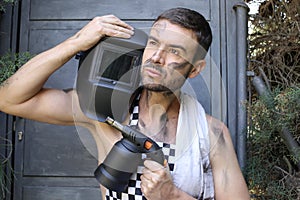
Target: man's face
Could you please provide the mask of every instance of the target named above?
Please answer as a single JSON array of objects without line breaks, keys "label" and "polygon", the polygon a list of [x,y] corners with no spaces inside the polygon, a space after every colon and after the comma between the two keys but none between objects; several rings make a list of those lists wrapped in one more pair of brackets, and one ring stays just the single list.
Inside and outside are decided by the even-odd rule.
[{"label": "man's face", "polygon": [[194,55],[198,46],[192,31],[173,24],[166,20],[160,20],[155,23],[151,29],[149,37],[143,56],[141,74],[143,87],[153,91],[163,91],[170,90],[174,92],[181,88],[187,77],[189,77],[194,68],[192,64],[193,62]]}]

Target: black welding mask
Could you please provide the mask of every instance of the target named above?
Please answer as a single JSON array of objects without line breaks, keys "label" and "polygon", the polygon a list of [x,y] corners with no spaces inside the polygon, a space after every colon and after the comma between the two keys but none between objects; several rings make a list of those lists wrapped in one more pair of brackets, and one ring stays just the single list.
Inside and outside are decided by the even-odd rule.
[{"label": "black welding mask", "polygon": [[143,31],[135,28],[135,33],[131,38],[127,39],[112,37],[105,37],[96,45],[88,51],[79,53],[76,58],[79,58],[79,66],[76,87],[79,99],[80,106],[84,114],[88,117],[92,119],[104,122],[107,116],[113,117],[115,120],[124,121],[128,113],[129,107],[129,100],[133,92],[137,89],[139,85],[140,67],[144,48],[147,42],[148,35]]}]

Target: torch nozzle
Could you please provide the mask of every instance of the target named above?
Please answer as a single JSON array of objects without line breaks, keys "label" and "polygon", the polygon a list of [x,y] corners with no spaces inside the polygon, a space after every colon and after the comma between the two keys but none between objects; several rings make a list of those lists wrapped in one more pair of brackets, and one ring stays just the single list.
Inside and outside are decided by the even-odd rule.
[{"label": "torch nozzle", "polygon": [[108,117],[106,119],[106,123],[109,123],[107,124],[111,125],[115,122],[114,121],[112,118]]},{"label": "torch nozzle", "polygon": [[118,130],[122,132],[124,132],[124,126],[120,123],[109,117],[106,118],[106,123],[107,123]]}]

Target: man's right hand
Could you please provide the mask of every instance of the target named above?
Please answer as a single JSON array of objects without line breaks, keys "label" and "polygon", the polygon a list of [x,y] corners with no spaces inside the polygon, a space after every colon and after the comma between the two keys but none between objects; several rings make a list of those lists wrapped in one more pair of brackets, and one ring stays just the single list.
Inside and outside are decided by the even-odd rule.
[{"label": "man's right hand", "polygon": [[83,51],[87,50],[96,44],[102,37],[107,36],[112,36],[116,37],[129,38],[134,34],[133,29],[133,27],[132,27],[123,21],[113,15],[106,15],[104,16],[96,17],[72,37],[69,39],[74,39],[76,40],[76,44],[78,44],[79,51]]}]

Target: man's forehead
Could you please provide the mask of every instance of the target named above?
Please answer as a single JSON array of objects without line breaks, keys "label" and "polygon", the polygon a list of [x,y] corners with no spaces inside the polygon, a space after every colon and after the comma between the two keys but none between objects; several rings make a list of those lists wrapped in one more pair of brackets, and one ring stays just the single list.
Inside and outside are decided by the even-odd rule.
[{"label": "man's forehead", "polygon": [[173,24],[170,22],[166,20],[160,20],[156,22],[155,22],[152,27],[150,32],[150,36],[154,37],[158,39],[169,40],[170,42],[183,43],[190,43],[188,44],[194,43],[196,42],[195,35],[192,31],[175,24]]},{"label": "man's forehead", "polygon": [[153,26],[154,29],[158,29],[165,30],[167,26],[167,21],[165,20],[161,20],[156,22],[155,22]]}]

